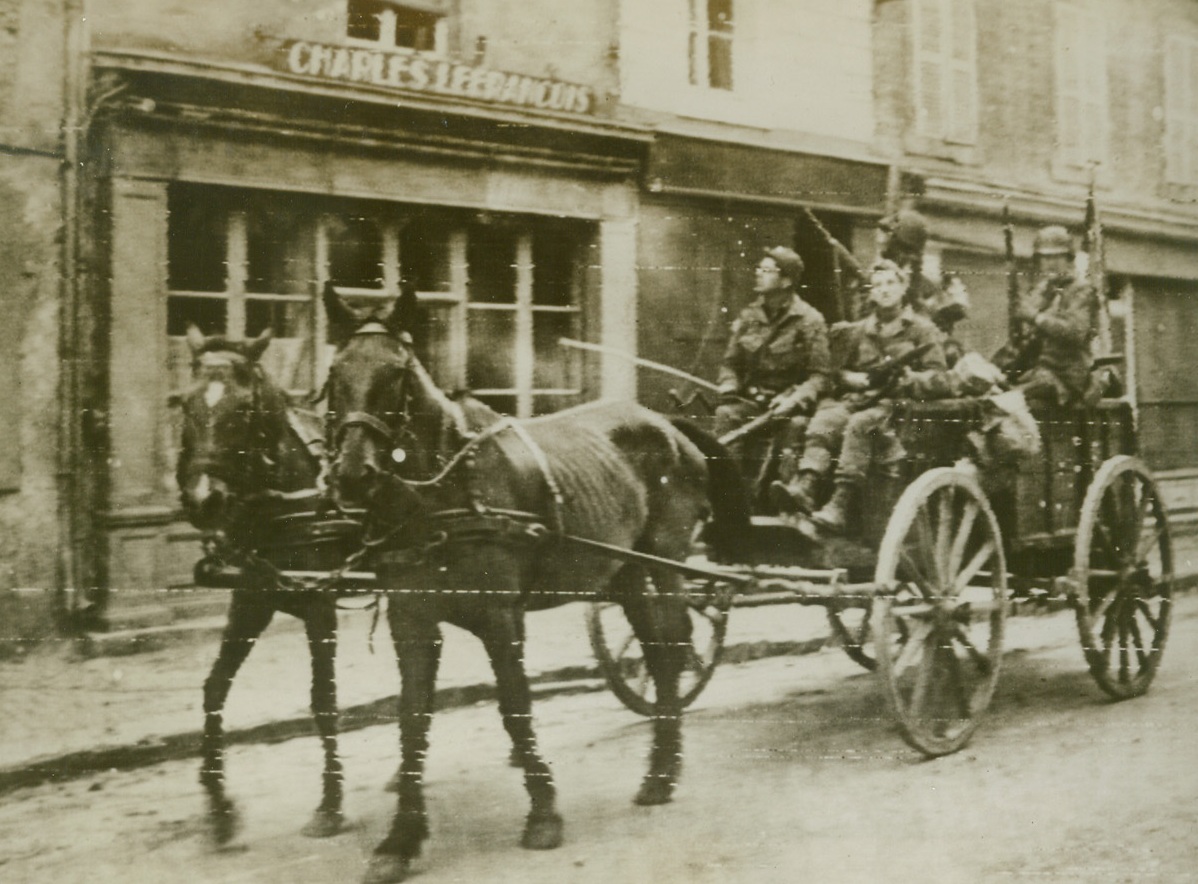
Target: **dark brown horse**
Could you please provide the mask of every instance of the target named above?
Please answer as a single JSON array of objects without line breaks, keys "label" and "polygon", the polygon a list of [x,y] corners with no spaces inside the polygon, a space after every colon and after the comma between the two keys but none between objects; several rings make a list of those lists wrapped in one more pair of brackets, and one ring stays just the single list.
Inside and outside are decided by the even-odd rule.
[{"label": "dark brown horse", "polygon": [[401,778],[397,812],[388,835],[377,847],[366,880],[376,882],[402,880],[428,833],[422,778],[441,643],[441,621],[469,630],[482,641],[495,672],[502,720],[518,752],[531,802],[522,844],[533,849],[558,847],[563,835],[550,770],[537,749],[531,718],[531,695],[523,663],[524,613],[582,599],[610,599],[621,603],[642,646],[657,690],[650,765],[635,801],[646,806],[670,801],[682,761],[678,681],[689,650],[691,628],[680,574],[669,566],[643,565],[579,546],[566,535],[678,561],[687,556],[694,530],[716,503],[716,515],[733,529],[748,521],[739,479],[728,460],[708,461],[691,436],[657,414],[630,403],[590,404],[538,419],[494,423],[461,448],[447,448],[454,407],[420,365],[403,330],[409,326],[415,303],[402,294],[387,317],[366,323],[326,289],[326,309],[340,346],[328,379],[330,439],[334,446],[330,485],[344,505],[367,507],[367,533],[380,544],[372,565],[389,593],[388,616],[401,674]]},{"label": "dark brown horse", "polygon": [[311,706],[324,753],[323,792],[319,807],[302,832],[311,837],[330,837],[342,828],[342,767],[338,752],[338,713],[335,682],[336,616],[334,593],[280,585],[276,568],[331,569],[339,566],[357,545],[359,531],[351,520],[323,521],[324,526],[344,529],[311,544],[301,530],[322,506],[316,485],[322,468],[320,421],[292,410],[286,395],[257,364],[270,339],[268,333],[250,342],[232,342],[219,337],[206,338],[193,327],[187,335],[193,356],[194,385],[172,399],[182,408],[183,434],[176,475],[185,514],[218,548],[218,553],[234,557],[245,569],[247,583],[234,590],[218,655],[203,689],[205,719],[201,781],[208,795],[210,830],[218,845],[234,838],[239,816],[226,790],[224,764],[223,708],[235,675],[277,610],[291,614],[304,622],[311,658]]}]

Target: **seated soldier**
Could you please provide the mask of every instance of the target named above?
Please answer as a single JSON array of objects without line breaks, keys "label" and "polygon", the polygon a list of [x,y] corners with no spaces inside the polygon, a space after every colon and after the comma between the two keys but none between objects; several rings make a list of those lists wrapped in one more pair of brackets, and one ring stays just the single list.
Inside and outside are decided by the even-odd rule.
[{"label": "seated soldier", "polygon": [[785,247],[768,248],[756,269],[755,299],[742,310],[732,326],[731,335],[719,372],[718,383],[725,398],[716,411],[716,431],[720,436],[767,412],[790,419],[782,429],[779,441],[782,451],[777,468],[782,475],[793,474],[808,415],[825,390],[830,366],[826,324],[821,313],[801,299],[795,289],[803,273],[803,262],[797,253]]},{"label": "seated soldier", "polygon": [[1099,383],[1092,375],[1093,364],[1092,343],[1098,329],[1100,303],[1094,287],[1076,275],[1071,237],[1064,227],[1052,225],[1042,228],[1036,235],[1033,255],[1035,284],[1021,304],[1017,316],[1024,331],[1013,350],[1015,362],[1030,366],[1016,374],[1014,385],[1022,390],[1029,404],[1062,406],[1079,403],[1092,404],[1100,397]]},{"label": "seated soldier", "polygon": [[[778,508],[811,513],[821,480],[831,472],[835,455],[840,454],[833,497],[811,520],[830,532],[843,532],[846,508],[875,454],[883,465],[896,465],[904,453],[896,438],[887,430],[891,411],[888,396],[899,395],[920,398],[943,398],[954,392],[946,373],[940,333],[930,321],[914,312],[903,300],[909,281],[906,270],[888,260],[880,260],[871,271],[869,295],[874,312],[865,319],[839,327],[837,354],[840,371],[836,377],[842,399],[822,401],[809,425],[797,480],[788,487],[778,483],[771,487],[771,496]],[[890,379],[878,370],[905,358],[912,360]]]}]

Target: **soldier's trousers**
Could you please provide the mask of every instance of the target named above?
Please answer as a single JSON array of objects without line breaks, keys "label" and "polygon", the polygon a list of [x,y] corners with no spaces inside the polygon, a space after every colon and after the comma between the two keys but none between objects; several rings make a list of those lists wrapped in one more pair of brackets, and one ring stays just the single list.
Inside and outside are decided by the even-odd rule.
[{"label": "soldier's trousers", "polygon": [[872,460],[885,467],[892,467],[900,461],[904,452],[890,424],[891,407],[889,403],[883,403],[855,412],[844,401],[824,400],[820,404],[807,429],[803,454],[798,465],[799,472],[809,471],[824,475],[831,471],[834,458],[839,454],[836,477],[855,482],[864,478]]}]

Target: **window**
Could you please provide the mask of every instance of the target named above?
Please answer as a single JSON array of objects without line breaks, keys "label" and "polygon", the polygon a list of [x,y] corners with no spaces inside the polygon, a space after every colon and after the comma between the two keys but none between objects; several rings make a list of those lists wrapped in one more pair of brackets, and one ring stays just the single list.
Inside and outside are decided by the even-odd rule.
[{"label": "window", "polygon": [[348,0],[347,11],[347,34],[349,38],[377,44],[384,49],[407,49],[424,52],[439,53],[443,51],[445,36],[444,16],[436,11],[383,0]]},{"label": "window", "polygon": [[691,84],[729,91],[733,88],[733,0],[691,0],[690,15],[689,78]]},{"label": "window", "polygon": [[1106,53],[1104,19],[1099,8],[1092,2],[1068,2],[1057,4],[1055,34],[1057,143],[1061,161],[1069,165],[1080,166],[1103,161],[1107,155],[1109,132]]},{"label": "window", "polygon": [[916,132],[921,136],[953,143],[973,144],[977,139],[976,27],[973,0],[916,0],[913,4],[914,67]]},{"label": "window", "polygon": [[583,309],[586,253],[598,233],[594,224],[522,215],[498,216],[463,210],[399,206],[178,184],[169,193],[167,325],[170,383],[177,389],[189,383],[191,355],[185,337],[191,323],[207,334],[250,339],[270,327],[274,339],[262,358],[265,369],[282,385],[296,393],[317,388],[329,359],[317,295],[327,279],[355,307],[388,302],[399,292],[401,277],[415,285],[421,303],[420,326],[412,331],[419,355],[438,384],[447,389],[467,386],[502,412],[524,417],[576,404],[583,394],[581,356],[558,345],[559,337],[581,338],[585,333]]},{"label": "window", "polygon": [[1167,39],[1165,55],[1165,157],[1166,180],[1171,183],[1186,185],[1198,185],[1198,39],[1174,36]]}]

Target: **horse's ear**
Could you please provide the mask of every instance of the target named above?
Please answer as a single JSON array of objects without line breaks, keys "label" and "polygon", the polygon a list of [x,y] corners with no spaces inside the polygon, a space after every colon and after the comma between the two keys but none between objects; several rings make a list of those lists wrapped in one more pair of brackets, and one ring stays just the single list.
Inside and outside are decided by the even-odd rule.
[{"label": "horse's ear", "polygon": [[258,337],[251,341],[246,342],[244,351],[247,358],[252,362],[257,362],[273,338],[273,332],[271,328],[267,326]]},{"label": "horse's ear", "polygon": [[331,282],[326,282],[324,288],[322,296],[328,321],[328,342],[338,346],[350,337],[358,326],[359,318],[355,312],[343,301]]},{"label": "horse's ear", "polygon": [[401,283],[401,290],[384,322],[388,329],[397,335],[406,332],[411,333],[416,326],[418,315],[418,300],[415,285],[409,281],[405,280]]},{"label": "horse's ear", "polygon": [[206,338],[199,328],[194,324],[189,324],[186,333],[186,338],[193,355],[198,355],[203,349],[206,343]]}]

